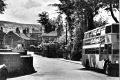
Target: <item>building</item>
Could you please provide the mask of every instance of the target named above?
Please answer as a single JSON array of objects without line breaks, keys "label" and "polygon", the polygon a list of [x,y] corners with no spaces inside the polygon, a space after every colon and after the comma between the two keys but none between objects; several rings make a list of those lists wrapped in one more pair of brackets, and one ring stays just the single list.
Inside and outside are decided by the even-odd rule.
[{"label": "building", "polygon": [[31,37],[37,40],[37,41],[39,45],[42,41],[42,36],[41,38],[42,32],[43,31],[39,31],[39,30],[34,28],[32,31],[32,33],[30,33],[30,37]]},{"label": "building", "polygon": [[[56,40],[57,38],[57,31],[53,31],[49,33],[44,33],[44,29],[43,29],[42,25],[38,24],[26,24],[13,22],[5,21],[0,21],[0,30],[1,28],[3,32],[7,34],[6,36],[11,35],[9,34],[16,35],[17,35],[17,38],[24,39],[27,43],[27,40],[28,37],[31,38],[35,39],[36,41],[34,45],[36,46],[40,44],[42,42],[51,42]],[[13,41],[6,42],[9,44],[9,45],[14,43],[11,42]],[[22,37],[24,34],[26,36]],[[22,35],[21,37],[20,34]],[[15,38],[14,40],[16,41]],[[30,40],[29,38],[28,40]],[[26,37],[27,35],[27,38]],[[29,45],[29,42],[28,43]]]},{"label": "building", "polygon": [[36,39],[34,39],[30,37],[29,37],[23,33],[18,33],[11,31],[7,33],[4,37],[4,44],[7,49],[15,49],[16,48],[18,44],[22,44],[25,49],[29,49],[30,45],[32,45],[36,44]]},{"label": "building", "polygon": [[57,31],[53,31],[49,33],[44,33],[40,36],[42,36],[42,42],[46,42],[45,43],[56,41],[57,37]]},{"label": "building", "polygon": [[26,24],[13,22],[5,21],[0,21],[0,29],[2,29],[5,34],[6,32],[6,34],[11,31],[16,32],[17,29],[20,33],[26,33],[27,35],[28,36],[33,38],[40,42],[41,42],[42,26],[43,25],[37,24]]},{"label": "building", "polygon": [[4,48],[4,37],[5,33],[1,30],[0,31],[0,49],[3,48]]}]

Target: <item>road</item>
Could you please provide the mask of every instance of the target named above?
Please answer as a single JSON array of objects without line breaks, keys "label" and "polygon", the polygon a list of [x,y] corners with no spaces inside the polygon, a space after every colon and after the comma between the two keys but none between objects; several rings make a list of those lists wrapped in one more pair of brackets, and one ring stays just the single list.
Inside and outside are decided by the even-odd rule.
[{"label": "road", "polygon": [[6,79],[9,80],[119,80],[119,78],[117,77],[110,77],[101,73],[97,73],[99,72],[85,70],[83,66],[82,66],[80,62],[78,63],[67,61],[63,59],[57,58],[53,59],[55,58],[48,58],[36,55],[33,54],[34,60],[34,67],[37,72],[32,74],[18,77],[10,78]]}]

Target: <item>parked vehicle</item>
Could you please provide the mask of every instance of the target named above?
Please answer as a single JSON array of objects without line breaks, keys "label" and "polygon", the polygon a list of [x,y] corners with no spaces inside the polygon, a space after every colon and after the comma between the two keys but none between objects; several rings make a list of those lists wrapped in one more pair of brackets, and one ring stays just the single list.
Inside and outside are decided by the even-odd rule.
[{"label": "parked vehicle", "polygon": [[86,68],[88,69],[92,67],[95,68],[103,69],[106,75],[107,74],[111,74],[116,71],[116,73],[119,73],[119,40],[120,42],[119,37],[119,24],[115,23],[114,24],[110,24],[100,27],[97,28],[86,32],[84,34],[83,46],[82,57],[82,63],[85,67]]}]

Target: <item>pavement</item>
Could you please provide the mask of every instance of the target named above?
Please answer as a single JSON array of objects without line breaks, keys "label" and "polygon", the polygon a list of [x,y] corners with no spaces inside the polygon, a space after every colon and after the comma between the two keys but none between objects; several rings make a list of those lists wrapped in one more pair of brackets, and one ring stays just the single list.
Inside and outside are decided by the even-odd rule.
[{"label": "pavement", "polygon": [[82,63],[83,62],[79,61],[68,60],[61,58],[59,60],[72,63],[79,64],[83,65],[82,64]]}]

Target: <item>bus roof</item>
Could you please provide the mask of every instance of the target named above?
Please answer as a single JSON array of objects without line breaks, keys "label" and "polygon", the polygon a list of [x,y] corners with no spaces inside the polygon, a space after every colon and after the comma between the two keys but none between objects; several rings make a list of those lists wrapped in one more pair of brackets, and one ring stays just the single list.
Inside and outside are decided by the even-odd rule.
[{"label": "bus roof", "polygon": [[116,24],[120,24],[118,23],[110,23],[105,25],[106,26],[115,25]]},{"label": "bus roof", "polygon": [[119,26],[119,23],[111,23],[104,25],[100,27],[95,28],[91,30],[84,32],[84,34],[88,33],[97,29],[101,28],[102,27],[106,27],[106,26],[118,24]]}]

